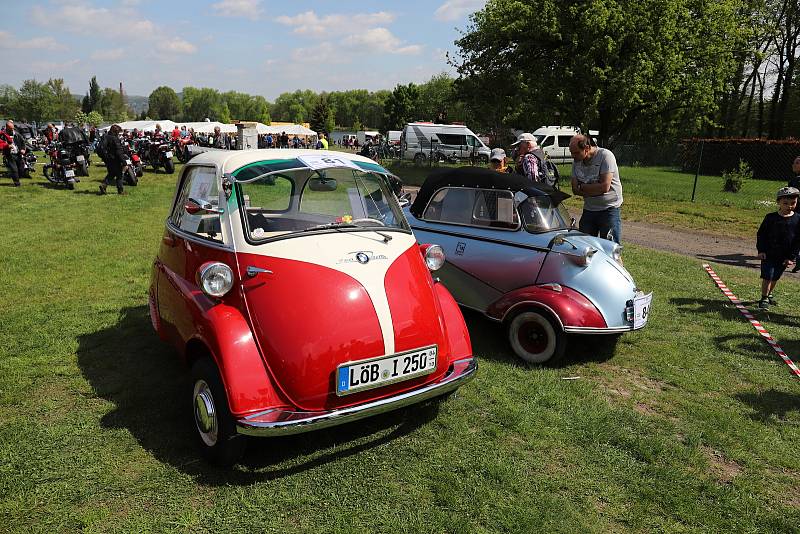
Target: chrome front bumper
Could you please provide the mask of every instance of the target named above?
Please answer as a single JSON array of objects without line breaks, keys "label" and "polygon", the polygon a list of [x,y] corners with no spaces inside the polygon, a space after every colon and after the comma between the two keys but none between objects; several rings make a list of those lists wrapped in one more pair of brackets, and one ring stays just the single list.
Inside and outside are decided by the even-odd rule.
[{"label": "chrome front bumper", "polygon": [[280,409],[272,409],[247,416],[237,420],[237,433],[258,436],[278,436],[302,433],[347,423],[424,401],[453,391],[472,378],[477,369],[477,361],[474,357],[453,362],[453,369],[438,382],[392,397],[343,409],[320,412],[291,411]]}]

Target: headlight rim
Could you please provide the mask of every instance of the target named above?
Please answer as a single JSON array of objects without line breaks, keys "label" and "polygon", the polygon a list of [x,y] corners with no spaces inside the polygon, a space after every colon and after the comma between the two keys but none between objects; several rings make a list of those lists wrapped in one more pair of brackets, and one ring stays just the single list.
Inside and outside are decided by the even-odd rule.
[{"label": "headlight rim", "polygon": [[[234,276],[233,271],[226,263],[216,261],[214,262],[207,262],[200,266],[197,272],[197,283],[201,290],[206,296],[217,299],[223,297],[230,292],[234,284]],[[206,286],[207,275],[209,275],[210,271],[215,268],[220,268],[228,272],[228,276],[229,280],[226,285],[224,291],[220,291],[214,292],[209,290]]]}]

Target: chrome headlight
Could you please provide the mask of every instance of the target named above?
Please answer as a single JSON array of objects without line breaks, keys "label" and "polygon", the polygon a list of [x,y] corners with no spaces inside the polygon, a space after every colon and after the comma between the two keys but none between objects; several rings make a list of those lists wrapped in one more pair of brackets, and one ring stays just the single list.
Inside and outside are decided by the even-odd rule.
[{"label": "chrome headlight", "polygon": [[435,271],[439,269],[444,265],[446,258],[445,254],[441,246],[434,244],[429,245],[423,245],[423,254],[426,264],[430,271]]},{"label": "chrome headlight", "polygon": [[198,284],[206,295],[213,297],[223,297],[233,286],[233,273],[230,267],[223,263],[215,262],[210,262],[202,265],[198,271]]},{"label": "chrome headlight", "polygon": [[612,248],[611,255],[614,260],[615,261],[620,264],[622,264],[621,257],[622,252],[623,248],[621,245],[615,243],[613,247]]}]

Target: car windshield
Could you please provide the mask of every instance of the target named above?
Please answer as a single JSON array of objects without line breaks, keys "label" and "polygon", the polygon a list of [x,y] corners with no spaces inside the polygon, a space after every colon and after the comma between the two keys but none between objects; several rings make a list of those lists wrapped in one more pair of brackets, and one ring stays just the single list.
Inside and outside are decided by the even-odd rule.
[{"label": "car windshield", "polygon": [[346,168],[315,169],[291,169],[238,184],[239,200],[244,216],[245,229],[250,240],[259,241],[312,231],[357,231],[367,229],[378,231],[401,230],[410,231],[386,178],[381,174]]},{"label": "car windshield", "polygon": [[525,230],[531,233],[539,233],[568,228],[569,224],[565,222],[570,218],[565,209],[560,205],[554,206],[550,197],[545,195],[538,195],[529,197],[518,205],[518,210],[522,219],[522,223]]}]

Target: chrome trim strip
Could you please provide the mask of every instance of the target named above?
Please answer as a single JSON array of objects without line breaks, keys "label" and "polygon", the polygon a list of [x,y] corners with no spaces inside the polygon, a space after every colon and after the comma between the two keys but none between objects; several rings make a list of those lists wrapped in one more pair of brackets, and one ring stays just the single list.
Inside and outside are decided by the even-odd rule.
[{"label": "chrome trim strip", "polygon": [[510,313],[517,307],[526,305],[531,306],[539,307],[544,309],[548,311],[557,321],[560,327],[564,331],[566,331],[565,327],[558,314],[550,307],[540,302],[536,301],[520,301],[511,306],[502,317],[501,321],[504,322]]},{"label": "chrome trim strip", "polygon": [[168,218],[165,223],[166,228],[169,232],[173,233],[190,242],[228,252],[233,252],[234,249],[233,245],[227,245],[211,239],[205,239],[180,229]]},{"label": "chrome trim strip", "polygon": [[[474,357],[454,362],[456,369],[440,381],[399,395],[352,407],[324,412],[295,412],[286,410],[272,409],[257,413],[237,420],[237,433],[256,436],[276,436],[303,433],[346,423],[387,412],[437,397],[454,390],[466,382],[473,378],[478,366],[477,361]],[[256,418],[279,411],[281,421],[260,422]],[[458,365],[466,363],[466,367],[458,370]]]},{"label": "chrome trim strip", "polygon": [[566,333],[577,334],[612,334],[629,332],[643,328],[646,325],[643,325],[637,329],[634,329],[632,325],[630,326],[605,328],[587,327],[565,327],[564,330]]}]

